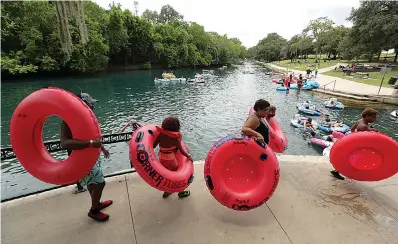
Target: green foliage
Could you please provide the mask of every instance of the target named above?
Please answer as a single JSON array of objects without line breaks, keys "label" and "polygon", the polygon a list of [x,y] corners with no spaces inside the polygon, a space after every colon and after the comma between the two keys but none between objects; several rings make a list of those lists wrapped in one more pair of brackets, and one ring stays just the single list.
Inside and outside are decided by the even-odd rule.
[{"label": "green foliage", "polygon": [[310,21],[308,25],[301,33],[294,36],[281,47],[284,42],[281,38],[272,40],[269,36],[278,34],[272,33],[258,43],[255,47],[249,48],[248,53],[248,57],[269,61],[279,60],[277,53],[280,49],[280,56],[288,59],[307,58],[309,54],[315,54],[315,61],[320,53],[327,54],[327,57],[335,59],[338,57],[349,60],[364,57],[368,57],[370,62],[375,55],[380,58],[381,50],[395,49],[395,57],[393,62],[397,62],[398,52],[398,2],[394,1],[361,1],[361,6],[357,9],[353,9],[348,19],[353,22],[353,28],[348,28],[341,26],[334,26],[334,22],[326,17],[321,17]]},{"label": "green foliage", "polygon": [[[397,54],[398,46],[398,2],[392,1],[363,1],[358,9],[352,11],[349,19],[353,22],[353,26],[349,34],[350,40],[356,50],[359,51],[355,53],[356,57],[362,53],[368,54],[371,60],[374,54],[378,53],[382,50],[387,50],[391,48],[395,48]],[[397,56],[395,56],[394,62],[396,62]]]},{"label": "green foliage", "polygon": [[148,62],[143,64],[140,66],[140,69],[146,70],[150,70],[151,68],[151,64],[152,63]]},{"label": "green foliage", "polygon": [[60,39],[69,36],[59,34],[65,27],[59,28],[56,5],[52,2],[46,1],[6,1],[1,4],[2,71],[12,75],[33,73],[39,71],[45,72],[58,71],[69,71],[89,73],[105,70],[110,66],[118,66],[137,65],[144,69],[150,69],[153,64],[162,65],[170,68],[204,66],[232,63],[246,57],[246,50],[238,39],[207,32],[204,27],[196,23],[189,23],[183,20],[183,16],[174,9],[168,5],[162,7],[159,14],[155,11],[145,10],[142,17],[134,16],[130,11],[122,9],[120,5],[114,3],[109,6],[109,10],[105,10],[92,1],[84,1],[84,22],[87,28],[87,42],[82,42],[81,20],[74,21],[69,19],[67,28],[71,39],[70,52],[67,56],[60,43]]},{"label": "green foliage", "polygon": [[6,71],[10,73],[11,74],[25,74],[31,72],[36,72],[38,68],[38,67],[31,64],[21,64],[21,60],[23,59],[22,55],[23,55],[21,51],[17,52],[13,52],[11,51],[8,55],[3,53],[1,55],[1,67],[2,71]]},{"label": "green foliage", "polygon": [[267,37],[261,40],[260,41],[251,52],[254,52],[255,58],[260,60],[264,60],[268,62],[277,61],[275,60],[280,60],[281,55],[283,47],[286,46],[287,42],[286,39],[285,39],[276,33],[271,33],[267,35]]}]

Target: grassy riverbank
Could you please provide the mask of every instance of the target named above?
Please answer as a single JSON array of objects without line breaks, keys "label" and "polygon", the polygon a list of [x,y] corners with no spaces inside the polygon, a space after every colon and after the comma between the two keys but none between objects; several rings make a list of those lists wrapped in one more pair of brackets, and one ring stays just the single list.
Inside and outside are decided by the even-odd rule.
[{"label": "grassy riverbank", "polygon": [[[360,78],[356,78],[352,75],[344,75],[344,73],[340,71],[336,71],[332,70],[333,71],[328,71],[322,74],[349,80],[369,85],[378,86],[380,86],[383,76],[383,74],[379,72],[366,72],[369,74],[369,78],[365,79]],[[398,76],[398,69],[397,71],[396,69],[391,72],[385,75],[384,81],[383,83],[383,87],[391,87],[388,83],[389,79],[393,76]]]},{"label": "grassy riverbank", "polygon": [[[277,65],[291,69],[303,71],[306,71],[308,67],[312,70],[314,70],[316,66],[317,65],[318,65],[318,69],[324,68],[337,65],[338,62],[335,60],[329,60],[331,61],[326,60],[326,62],[322,60],[317,64],[313,61],[315,60],[308,59],[306,64],[304,60],[297,60],[297,62],[291,62],[291,60],[285,60],[275,63]],[[344,61],[340,61],[340,63],[342,62]]]}]

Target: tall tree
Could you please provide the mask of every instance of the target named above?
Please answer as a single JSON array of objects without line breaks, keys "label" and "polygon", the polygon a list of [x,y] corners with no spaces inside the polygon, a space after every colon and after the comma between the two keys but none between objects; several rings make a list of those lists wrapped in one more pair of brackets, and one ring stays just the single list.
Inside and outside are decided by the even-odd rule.
[{"label": "tall tree", "polygon": [[80,37],[82,44],[86,44],[88,41],[87,28],[85,24],[84,18],[83,3],[82,1],[77,0],[75,1],[54,1],[56,7],[59,26],[59,36],[61,45],[66,56],[68,60],[72,52],[72,39],[69,28],[69,22],[74,19],[77,24],[80,32]]},{"label": "tall tree", "polygon": [[348,33],[349,29],[343,26],[338,26],[328,31],[323,33],[319,36],[319,40],[321,44],[321,47],[323,52],[328,54],[328,59],[332,54],[334,59],[337,57],[339,44]]},{"label": "tall tree", "polygon": [[159,15],[155,9],[154,11],[150,10],[147,9],[143,12],[142,17],[150,21],[155,24],[159,22]]},{"label": "tall tree", "polygon": [[319,52],[321,44],[320,37],[321,36],[326,32],[332,30],[334,22],[327,17],[320,17],[314,20],[311,20],[307,27],[307,28],[304,29],[304,32],[310,33],[315,40],[315,60],[317,60],[317,56]]},{"label": "tall tree", "polygon": [[287,41],[277,33],[270,33],[256,45],[256,58],[261,60],[265,60],[269,62],[275,61],[280,59],[282,48],[286,45]]},{"label": "tall tree", "polygon": [[[361,49],[368,54],[370,61],[374,55],[385,49],[395,48],[398,49],[398,3],[393,1],[363,1],[358,9],[353,9],[349,18],[353,22],[352,33],[352,37],[355,44],[359,46],[358,48]],[[394,61],[396,63],[396,56]]]},{"label": "tall tree", "polygon": [[166,6],[162,6],[159,16],[159,20],[158,22],[163,24],[168,23],[174,21],[178,21],[183,20],[183,15],[179,14],[174,8],[169,5],[164,5]]}]

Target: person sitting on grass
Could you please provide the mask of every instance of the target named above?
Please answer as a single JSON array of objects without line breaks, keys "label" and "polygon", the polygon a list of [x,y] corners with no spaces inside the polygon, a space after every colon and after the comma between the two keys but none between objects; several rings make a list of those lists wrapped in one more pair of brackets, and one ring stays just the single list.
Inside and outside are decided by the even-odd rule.
[{"label": "person sitting on grass", "polygon": [[[366,108],[362,113],[362,119],[357,120],[353,126],[351,128],[351,132],[373,131],[378,131],[374,129],[368,124],[374,123],[376,121],[377,111],[371,108]],[[346,179],[336,170],[332,170],[330,173],[336,178],[342,180]]]}]

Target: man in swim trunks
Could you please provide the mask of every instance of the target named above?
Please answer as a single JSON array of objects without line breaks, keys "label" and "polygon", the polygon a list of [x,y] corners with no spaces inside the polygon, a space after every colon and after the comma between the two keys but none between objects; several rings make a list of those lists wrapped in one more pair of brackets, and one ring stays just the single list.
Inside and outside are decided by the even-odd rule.
[{"label": "man in swim trunks", "polygon": [[[112,200],[108,200],[103,202],[100,202],[103,190],[105,186],[105,182],[101,166],[100,159],[98,159],[96,163],[91,170],[83,179],[79,180],[79,184],[84,187],[86,184],[91,197],[91,208],[89,212],[88,211],[88,216],[98,221],[105,221],[109,219],[109,215],[101,212],[100,210],[110,206],[113,202]],[[60,139],[62,148],[66,149],[69,156],[73,150],[79,150],[91,147],[100,148],[104,154],[107,159],[109,157],[109,153],[102,145],[100,138],[96,138],[91,140],[86,141],[73,139],[71,130],[65,122],[62,122],[61,127],[61,137]],[[88,93],[82,93],[78,95],[91,109],[94,109],[94,104],[98,100],[93,99]]]},{"label": "man in swim trunks", "polygon": [[[373,123],[376,121],[377,111],[371,108],[366,108],[362,113],[362,119],[358,120],[351,128],[351,132],[371,131],[378,131],[374,129],[368,124]],[[341,176],[339,172],[335,170],[332,170],[331,173],[334,177],[338,179],[342,180],[346,179],[342,176]]]}]

